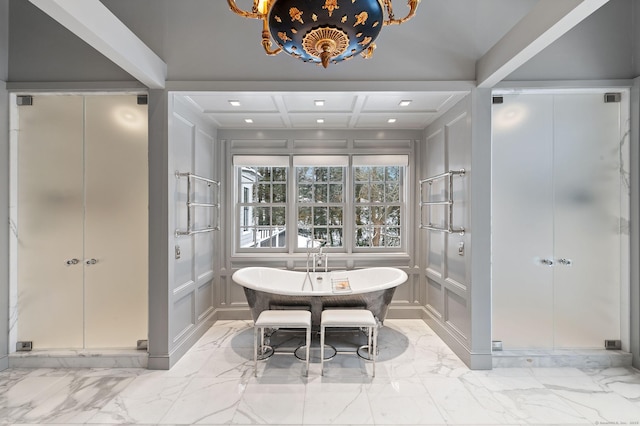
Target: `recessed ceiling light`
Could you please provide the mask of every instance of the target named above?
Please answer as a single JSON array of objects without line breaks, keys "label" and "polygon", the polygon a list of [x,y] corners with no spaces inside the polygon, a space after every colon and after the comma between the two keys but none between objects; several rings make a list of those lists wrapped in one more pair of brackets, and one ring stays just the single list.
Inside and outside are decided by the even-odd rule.
[{"label": "recessed ceiling light", "polygon": [[386,121],[390,124],[396,123],[397,119],[395,118],[391,118]]},{"label": "recessed ceiling light", "polygon": [[323,100],[315,100],[314,102],[315,106],[323,106],[325,105],[325,101]]},{"label": "recessed ceiling light", "polygon": [[401,102],[400,100],[399,106],[404,107],[409,106],[412,102],[412,100],[402,100]]},{"label": "recessed ceiling light", "polygon": [[322,124],[326,121],[323,119],[318,119],[315,121],[319,124]]},{"label": "recessed ceiling light", "polygon": [[246,118],[244,121],[246,122],[244,123],[251,124],[253,123],[253,119],[249,118]]},{"label": "recessed ceiling light", "polygon": [[240,101],[236,100],[230,100],[227,102],[229,102],[231,106],[236,107],[242,106],[241,105]]}]

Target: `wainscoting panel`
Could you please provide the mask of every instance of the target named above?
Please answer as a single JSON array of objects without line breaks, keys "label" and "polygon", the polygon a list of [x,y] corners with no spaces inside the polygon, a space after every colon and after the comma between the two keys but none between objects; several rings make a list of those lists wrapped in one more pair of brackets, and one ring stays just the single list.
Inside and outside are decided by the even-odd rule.
[{"label": "wainscoting panel", "polygon": [[458,338],[463,341],[467,341],[470,335],[470,319],[468,312],[467,299],[457,294],[453,291],[446,289],[445,292],[445,321],[452,331],[456,333]]},{"label": "wainscoting panel", "polygon": [[426,244],[426,257],[424,267],[427,290],[426,310],[429,317],[427,321],[445,341],[455,343],[452,347],[466,363],[470,359],[471,313],[469,304],[471,280],[470,234],[469,223],[470,219],[469,208],[470,193],[467,173],[471,173],[471,135],[469,113],[471,107],[470,96],[460,102],[427,128],[424,145],[422,162],[423,166],[419,172],[421,180],[447,172],[465,169],[465,176],[453,176],[453,192],[449,194],[450,189],[445,178],[431,185],[429,201],[447,201],[451,195],[453,199],[453,221],[449,223],[451,217],[448,213],[448,207],[431,207],[431,223],[439,227],[465,228],[465,234],[423,230],[420,234]]}]

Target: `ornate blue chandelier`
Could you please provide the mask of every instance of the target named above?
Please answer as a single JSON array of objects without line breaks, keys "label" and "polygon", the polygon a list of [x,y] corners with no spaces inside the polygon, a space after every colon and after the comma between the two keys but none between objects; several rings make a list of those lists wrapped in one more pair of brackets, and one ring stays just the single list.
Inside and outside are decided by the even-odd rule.
[{"label": "ornate blue chandelier", "polygon": [[[276,55],[283,51],[305,62],[320,64],[326,68],[330,64],[348,60],[359,54],[366,58],[371,57],[376,46],[374,42],[383,26],[403,24],[414,16],[420,0],[408,0],[409,13],[403,18],[396,19],[393,11],[392,0],[253,0],[252,11],[241,10],[236,4],[236,0],[227,0],[232,12],[246,18],[259,19],[263,21],[262,44],[267,55]],[[278,45],[274,49],[272,40]]]}]

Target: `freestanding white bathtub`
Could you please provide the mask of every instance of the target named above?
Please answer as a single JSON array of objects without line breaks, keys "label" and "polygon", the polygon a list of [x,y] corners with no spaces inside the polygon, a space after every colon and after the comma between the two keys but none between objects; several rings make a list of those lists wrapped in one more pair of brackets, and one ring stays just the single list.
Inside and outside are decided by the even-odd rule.
[{"label": "freestanding white bathtub", "polygon": [[313,326],[319,326],[322,309],[345,307],[369,309],[379,321],[383,322],[396,288],[407,280],[407,274],[400,269],[388,267],[377,267],[345,271],[315,272],[308,273],[265,267],[248,267],[237,270],[231,279],[243,287],[254,321],[262,311],[270,309],[307,309],[311,311]]}]

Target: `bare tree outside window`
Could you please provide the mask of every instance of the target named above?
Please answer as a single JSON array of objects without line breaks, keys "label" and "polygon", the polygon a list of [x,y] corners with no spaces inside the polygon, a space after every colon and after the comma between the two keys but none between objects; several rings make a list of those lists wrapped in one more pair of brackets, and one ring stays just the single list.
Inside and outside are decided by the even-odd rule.
[{"label": "bare tree outside window", "polygon": [[298,248],[306,248],[309,240],[325,240],[328,247],[343,247],[344,183],[345,177],[345,167],[296,167],[298,226]]},{"label": "bare tree outside window", "polygon": [[354,170],[355,226],[355,247],[401,247],[401,224],[402,204],[401,193],[403,166],[356,166]]}]

